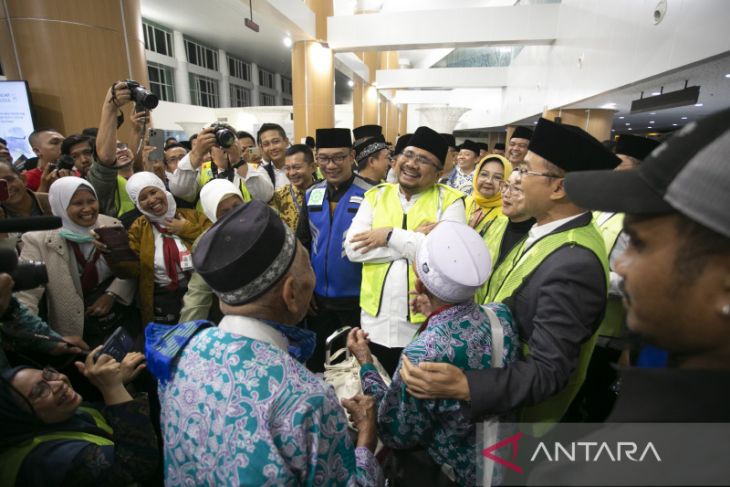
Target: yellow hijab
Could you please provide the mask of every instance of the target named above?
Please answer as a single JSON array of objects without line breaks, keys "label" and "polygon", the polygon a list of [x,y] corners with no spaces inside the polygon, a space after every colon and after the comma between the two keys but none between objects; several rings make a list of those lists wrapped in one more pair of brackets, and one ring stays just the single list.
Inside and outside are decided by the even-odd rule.
[{"label": "yellow hijab", "polygon": [[496,154],[487,154],[475,167],[473,179],[473,190],[471,196],[474,202],[483,209],[491,208],[501,206],[502,200],[502,196],[501,191],[498,190],[494,196],[488,198],[481,195],[478,190],[478,175],[483,165],[490,159],[498,159],[502,164],[504,168],[504,180],[507,181],[513,169],[511,164],[506,157]]},{"label": "yellow hijab", "polygon": [[473,193],[466,198],[466,210],[467,222],[471,226],[479,231],[489,222],[501,215],[502,195],[500,190],[493,197],[486,197],[479,193],[477,181],[479,173],[482,167],[488,160],[497,159],[501,162],[504,168],[504,180],[507,180],[513,170],[511,163],[505,157],[495,154],[487,154],[476,166],[473,175]]}]

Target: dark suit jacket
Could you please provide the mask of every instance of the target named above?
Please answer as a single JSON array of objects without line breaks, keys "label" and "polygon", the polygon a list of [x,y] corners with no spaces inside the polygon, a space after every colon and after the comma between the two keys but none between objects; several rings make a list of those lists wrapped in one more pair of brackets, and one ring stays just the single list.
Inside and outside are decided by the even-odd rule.
[{"label": "dark suit jacket", "polygon": [[[504,368],[466,371],[471,397],[471,417],[475,422],[487,416],[542,402],[565,387],[571,374],[577,365],[581,345],[589,339],[600,325],[605,309],[607,297],[606,277],[599,259],[590,251],[582,247],[564,246],[546,258],[506,303],[513,313],[521,341],[529,345],[530,355],[515,362]],[[587,213],[558,228],[556,232],[591,224],[592,215]]]}]

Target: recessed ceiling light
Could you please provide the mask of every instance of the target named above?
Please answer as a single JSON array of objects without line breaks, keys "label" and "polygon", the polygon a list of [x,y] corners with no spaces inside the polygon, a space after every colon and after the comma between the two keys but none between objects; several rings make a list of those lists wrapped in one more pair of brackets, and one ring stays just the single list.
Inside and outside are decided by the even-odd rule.
[{"label": "recessed ceiling light", "polygon": [[625,117],[624,116],[620,116],[619,119],[624,119]]},{"label": "recessed ceiling light", "polygon": [[660,92],[652,92],[652,96],[657,96],[661,94]]},{"label": "recessed ceiling light", "polygon": [[533,124],[537,124],[539,122],[535,121],[534,120]]},{"label": "recessed ceiling light", "polygon": [[653,127],[652,126],[648,126],[647,129],[652,129]]},{"label": "recessed ceiling light", "polygon": [[685,120],[689,117],[684,116],[680,118],[683,120]]},{"label": "recessed ceiling light", "polygon": [[650,115],[654,115],[657,113],[655,112],[650,112]]},{"label": "recessed ceiling light", "polygon": [[671,124],[674,126],[678,126],[678,124],[676,123]]},{"label": "recessed ceiling light", "polygon": [[703,103],[698,103],[693,106],[697,107],[702,107],[703,105]]},{"label": "recessed ceiling light", "polygon": [[283,38],[283,43],[287,48],[291,48],[293,44],[291,37],[287,36]]},{"label": "recessed ceiling light", "polygon": [[655,121],[651,121],[648,123],[653,124],[655,123]]},{"label": "recessed ceiling light", "polygon": [[730,78],[730,73],[726,74],[725,73],[725,78]]},{"label": "recessed ceiling light", "polygon": [[628,126],[630,125],[630,122],[626,122],[625,125]]},{"label": "recessed ceiling light", "polygon": [[631,129],[633,128],[628,128],[629,131],[633,130]]}]

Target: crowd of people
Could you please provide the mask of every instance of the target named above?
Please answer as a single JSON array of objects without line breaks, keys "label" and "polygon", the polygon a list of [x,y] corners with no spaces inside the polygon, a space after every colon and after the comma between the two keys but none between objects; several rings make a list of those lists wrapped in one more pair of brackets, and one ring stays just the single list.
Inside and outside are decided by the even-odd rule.
[{"label": "crowd of people", "polygon": [[[380,485],[500,485],[510,475],[499,465],[479,465],[477,425],[518,424],[533,437],[548,435],[559,422],[727,422],[730,378],[730,221],[726,214],[730,182],[730,109],[688,125],[661,141],[626,134],[604,144],[580,128],[541,118],[533,128],[518,127],[494,147],[422,127],[390,143],[377,125],[320,129],[304,143],[291,143],[283,127],[265,122],[254,135],[223,123],[213,123],[185,142],[170,137],[161,148],[149,146],[150,111],[137,111],[128,84],[116,81],[104,97],[98,127],[65,136],[55,129],[38,129],[27,137],[37,159],[14,162],[0,138],[0,179],[8,189],[0,213],[11,232],[0,235],[0,403],[0,484],[5,485]],[[59,228],[33,226],[42,215],[59,217]],[[335,363],[337,343],[348,351],[352,362]],[[132,140],[120,140],[118,131],[127,116]],[[333,377],[348,363],[352,373]]]}]

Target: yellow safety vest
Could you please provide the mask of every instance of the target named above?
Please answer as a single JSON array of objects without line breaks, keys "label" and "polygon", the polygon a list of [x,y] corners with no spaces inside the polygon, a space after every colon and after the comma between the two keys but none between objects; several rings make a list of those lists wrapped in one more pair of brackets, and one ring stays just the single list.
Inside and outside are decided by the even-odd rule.
[{"label": "yellow safety vest", "polygon": [[[211,167],[211,162],[207,161],[202,164],[200,168],[199,179],[198,178],[199,187],[201,188],[211,180],[213,179],[213,173]],[[239,187],[241,192],[242,197],[244,202],[248,202],[252,200],[252,198],[245,184],[243,179],[240,179]],[[196,205],[196,210],[202,213],[203,211],[201,203],[199,199]]]},{"label": "yellow safety vest", "polygon": [[[625,312],[621,298],[609,295],[607,303],[605,316],[599,328],[599,335],[616,338],[624,335]],[[598,225],[598,219],[602,212],[593,212],[594,220],[599,231],[603,238],[605,244],[607,255],[609,258],[623,229],[624,214],[616,213],[600,225]]]},{"label": "yellow safety vest", "polygon": [[[498,258],[503,237],[506,229],[509,222],[509,218],[503,215],[501,215],[493,220],[482,237],[490,253],[491,262],[492,268],[495,268],[496,262]],[[487,288],[487,282],[476,292],[475,297],[475,301],[478,303],[483,303],[486,296]]]},{"label": "yellow safety vest", "polygon": [[135,205],[129,196],[126,190],[126,186],[127,180],[121,176],[117,176],[116,206],[118,210],[117,217],[120,217],[124,214],[131,210],[135,209]]},{"label": "yellow safety vest", "polygon": [[[17,475],[21,468],[24,461],[28,454],[41,444],[46,442],[59,440],[84,441],[100,446],[114,446],[113,441],[107,438],[89,433],[68,431],[59,431],[56,432],[38,436],[29,441],[24,444],[4,449],[0,454],[0,485],[11,486],[16,484]],[[78,408],[90,415],[95,422],[97,427],[110,435],[113,435],[113,430],[98,410],[86,407]]]},{"label": "yellow safety vest", "polygon": [[[593,252],[598,258],[604,270],[606,283],[608,285],[609,268],[604,242],[596,227],[592,223],[584,226],[549,235],[538,240],[530,248],[523,252],[525,239],[511,251],[490,278],[486,296],[483,302],[504,302],[514,294],[547,257],[564,246],[581,246]],[[522,408],[520,421],[541,424],[535,425],[530,433],[538,438],[548,432],[564,415],[585,380],[586,372],[598,334],[597,331],[581,348],[577,367],[570,376],[568,383],[562,390],[539,404]],[[530,352],[526,336],[523,345],[523,353],[526,357]]]},{"label": "yellow safety vest", "polygon": [[[464,198],[463,193],[442,184],[437,184],[422,193],[407,214],[403,213],[399,197],[399,188],[398,184],[383,183],[365,192],[365,198],[373,209],[372,228],[389,227],[398,228],[413,231],[425,222],[435,222],[439,221],[444,211],[455,202]],[[363,263],[360,302],[361,308],[369,314],[375,317],[379,314],[385,280],[392,266],[392,262],[384,263]],[[415,290],[416,275],[409,265],[407,280],[409,292]],[[408,314],[408,320],[413,323],[421,323],[427,318],[421,314],[412,314],[409,307]]]}]

